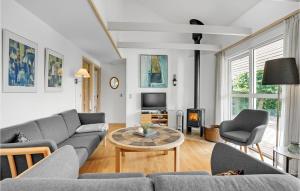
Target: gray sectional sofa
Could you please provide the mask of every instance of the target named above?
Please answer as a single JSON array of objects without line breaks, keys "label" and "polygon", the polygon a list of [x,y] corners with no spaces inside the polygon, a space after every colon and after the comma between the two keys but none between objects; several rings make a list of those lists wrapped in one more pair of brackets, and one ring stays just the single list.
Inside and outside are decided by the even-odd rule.
[{"label": "gray sectional sofa", "polygon": [[[79,161],[79,165],[81,166],[93,152],[107,133],[105,132],[75,133],[76,129],[83,125],[99,123],[105,123],[105,113],[79,113],[75,110],[70,110],[55,115],[40,119],[39,119],[22,124],[0,129],[1,141],[0,148],[14,148],[31,147],[46,146],[50,148],[51,152],[55,151],[57,149],[67,145],[73,146]],[[6,157],[2,156],[1,159],[1,180],[11,176],[7,159]],[[27,169],[27,164],[24,156],[15,156],[16,166],[18,174]],[[31,141],[23,143],[15,143],[16,135],[20,132]],[[33,155],[33,163],[37,162],[43,158],[42,155]]]},{"label": "gray sectional sofa", "polygon": [[[30,169],[25,172],[17,179],[6,179],[0,182],[1,191],[21,190],[24,191],[36,191],[40,190],[57,191],[79,191],[83,190],[90,191],[117,191],[121,190],[132,191],[227,191],[295,191],[300,189],[300,180],[280,171],[233,148],[221,143],[217,143],[214,148],[211,159],[212,176],[205,172],[158,173],[145,176],[141,173],[101,174],[79,174],[79,160],[74,160],[76,157],[76,151],[70,146],[65,146],[57,150],[51,155]],[[243,169],[246,175],[232,176],[213,176],[217,173],[236,169]]]}]

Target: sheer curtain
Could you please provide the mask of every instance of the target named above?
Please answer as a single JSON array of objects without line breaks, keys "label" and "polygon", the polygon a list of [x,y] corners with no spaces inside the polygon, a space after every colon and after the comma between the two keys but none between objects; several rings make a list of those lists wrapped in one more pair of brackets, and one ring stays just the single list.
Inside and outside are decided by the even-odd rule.
[{"label": "sheer curtain", "polygon": [[215,102],[215,122],[216,124],[220,124],[223,120],[225,120],[229,119],[230,115],[229,104],[229,89],[228,84],[229,86],[229,80],[228,76],[229,74],[228,69],[228,65],[225,61],[225,55],[223,51],[216,54],[216,88],[215,93],[216,91]]},{"label": "sheer curtain", "polygon": [[[300,85],[294,85],[290,86],[286,86],[283,88],[282,101],[283,104],[282,111],[283,114],[281,124],[282,130],[281,145],[286,146],[292,142],[300,142]],[[300,28],[299,22],[300,14],[293,16],[286,20],[285,21],[284,47],[284,53],[285,57],[295,57],[298,68],[299,71],[300,67],[300,48],[299,50],[300,42],[299,32]],[[290,167],[290,172],[295,173],[300,171],[300,162],[292,161]]]}]

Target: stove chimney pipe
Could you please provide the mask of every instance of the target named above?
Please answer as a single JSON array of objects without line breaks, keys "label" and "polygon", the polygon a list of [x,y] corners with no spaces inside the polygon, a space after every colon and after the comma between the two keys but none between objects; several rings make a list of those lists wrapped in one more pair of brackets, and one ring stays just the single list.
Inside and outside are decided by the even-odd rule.
[{"label": "stove chimney pipe", "polygon": [[[194,109],[199,109],[200,107],[200,50],[194,50]],[[194,44],[200,44],[200,42],[202,38],[202,33],[194,33],[193,32],[192,37],[194,41]],[[202,22],[196,19],[191,19],[190,22],[191,25],[204,25]]]}]

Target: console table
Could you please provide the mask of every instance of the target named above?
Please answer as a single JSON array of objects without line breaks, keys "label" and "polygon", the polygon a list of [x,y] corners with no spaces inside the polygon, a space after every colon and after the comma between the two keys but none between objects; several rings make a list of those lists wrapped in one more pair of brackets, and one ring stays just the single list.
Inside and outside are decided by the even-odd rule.
[{"label": "console table", "polygon": [[299,160],[300,162],[300,154],[295,154],[290,152],[287,147],[275,147],[273,150],[273,166],[276,167],[277,167],[277,159],[278,154],[282,155],[282,156],[286,157],[286,172],[289,173],[289,163],[291,159]]}]

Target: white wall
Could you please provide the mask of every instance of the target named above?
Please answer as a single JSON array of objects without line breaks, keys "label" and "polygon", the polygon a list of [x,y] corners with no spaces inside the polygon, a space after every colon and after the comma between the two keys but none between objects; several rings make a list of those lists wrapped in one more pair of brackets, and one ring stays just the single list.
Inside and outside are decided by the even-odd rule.
[{"label": "white wall", "polygon": [[[140,102],[141,98],[141,92],[167,92],[167,106],[169,111],[169,115],[175,115],[177,109],[186,111],[187,108],[193,107],[194,67],[193,51],[182,51],[137,49],[120,49],[127,60],[126,69],[127,82],[126,83],[126,120],[127,126],[132,126],[139,123],[141,108]],[[168,88],[140,88],[140,54],[161,54],[168,55]],[[214,120],[214,100],[215,88],[214,83],[215,73],[214,54],[206,54],[201,56],[201,91],[202,89],[201,96],[200,105],[206,109],[206,125],[212,124]],[[172,84],[173,74],[177,75],[178,84],[175,88]],[[175,122],[171,122],[172,126]]]},{"label": "white wall", "polygon": [[[117,61],[113,63],[107,64],[102,64],[101,67],[101,99],[100,103],[101,111],[104,111],[106,116],[106,121],[110,123],[126,123],[126,64],[125,60],[123,61]],[[119,80],[119,87],[116,89],[112,89],[109,84],[110,80],[113,77],[117,77]]]},{"label": "white wall", "polygon": [[[2,6],[1,8],[2,24],[1,28],[7,29],[32,41],[38,44],[38,51],[37,64],[38,68],[37,79],[37,93],[2,93],[2,98],[1,109],[3,109],[1,124],[1,127],[12,125],[34,119],[51,115],[61,111],[74,108],[81,108],[81,100],[80,96],[81,92],[81,84],[77,84],[77,91],[75,96],[75,88],[73,75],[76,70],[79,69],[82,63],[82,55],[91,58],[73,44],[58,33],[45,23],[14,1],[10,0],[1,0]],[[63,91],[55,93],[46,93],[44,90],[44,54],[45,48],[50,48],[64,55],[64,68]],[[78,101],[75,107],[75,99]]]}]

